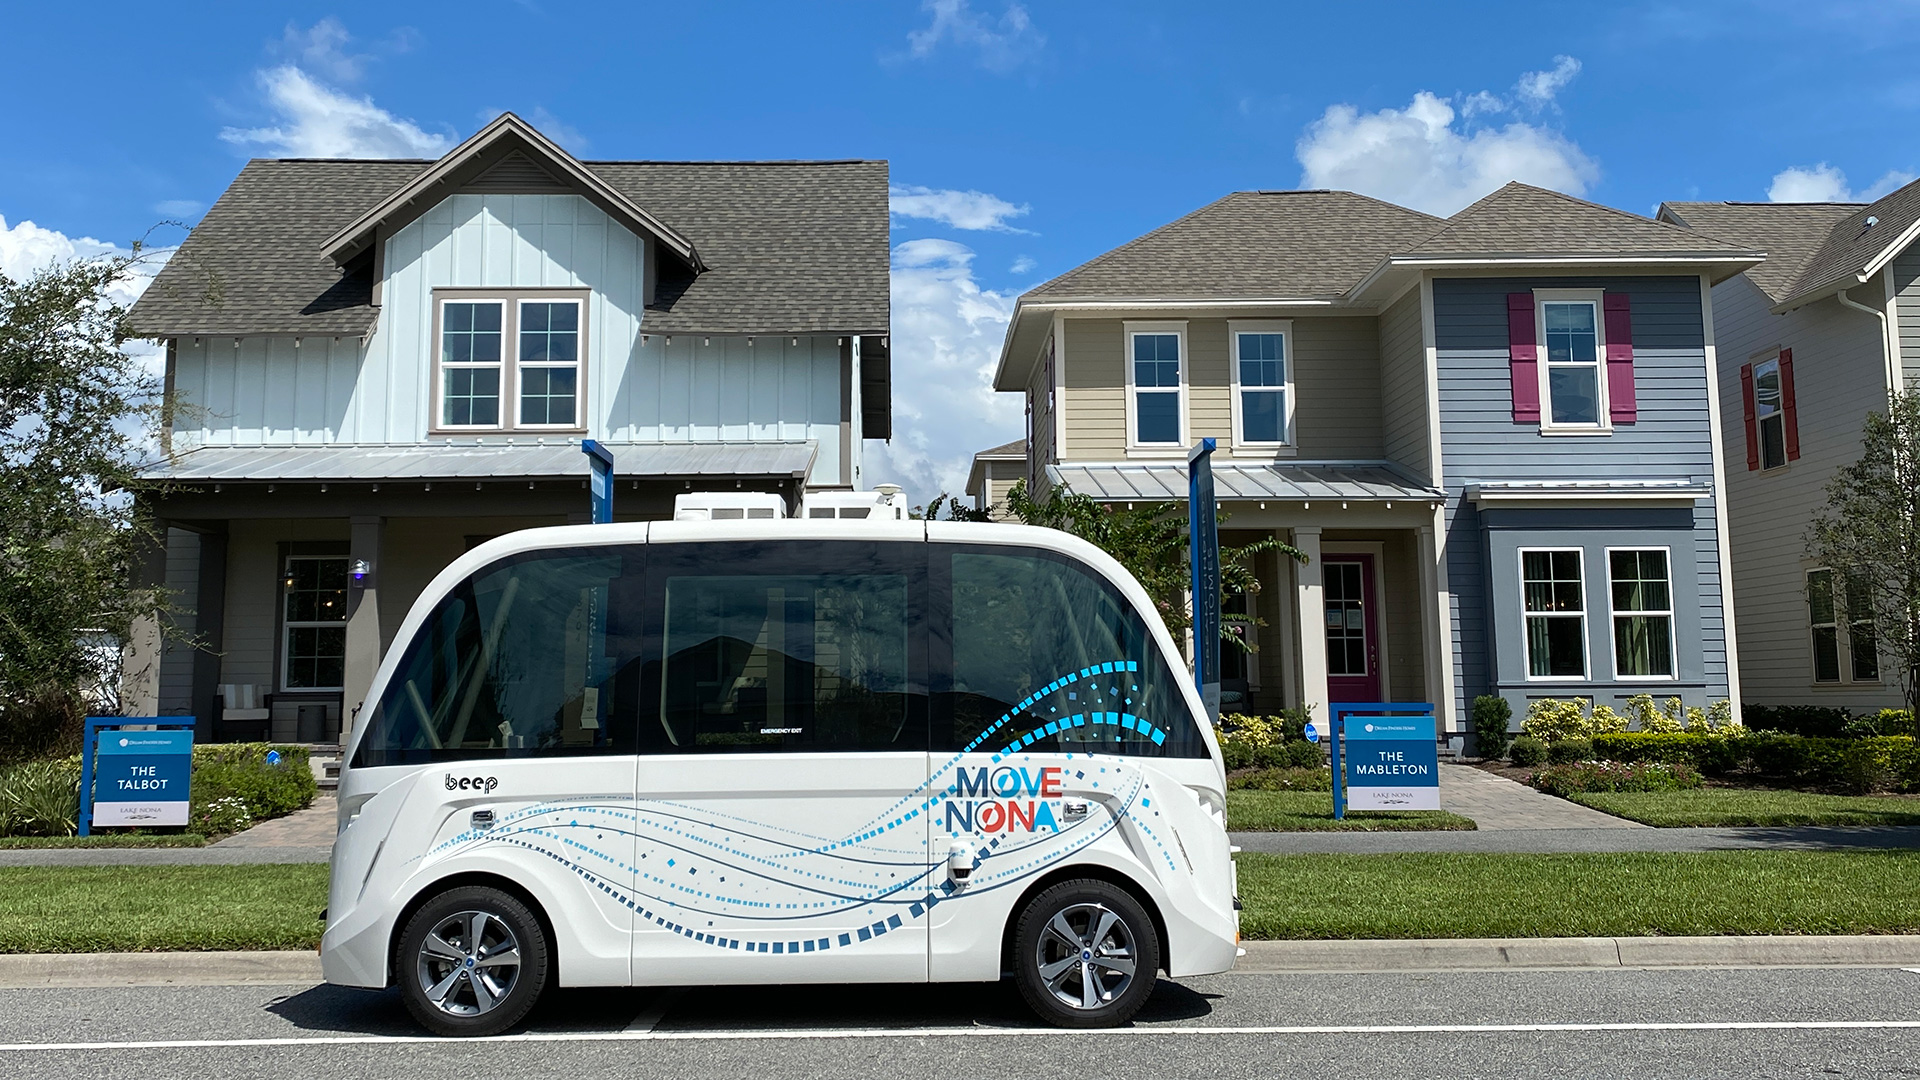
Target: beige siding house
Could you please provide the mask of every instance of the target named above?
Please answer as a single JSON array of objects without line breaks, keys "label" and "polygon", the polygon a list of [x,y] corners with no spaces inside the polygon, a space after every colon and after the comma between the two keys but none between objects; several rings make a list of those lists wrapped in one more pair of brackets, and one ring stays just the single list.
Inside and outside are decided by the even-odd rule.
[{"label": "beige siding house", "polygon": [[1898,671],[1848,624],[1846,589],[1807,555],[1807,529],[1836,470],[1859,458],[1864,416],[1887,409],[1892,391],[1920,385],[1920,186],[1912,183],[1871,204],[1667,203],[1660,216],[1709,236],[1765,249],[1766,261],[1713,289],[1714,332],[1722,362],[1717,387],[1725,425],[1729,520],[1745,699],[1767,705],[1819,704],[1862,711],[1897,706],[1903,701]]},{"label": "beige siding house", "polygon": [[1017,482],[1027,479],[1027,464],[1026,441],[1022,439],[975,453],[964,493],[973,498],[975,510],[990,511],[995,520],[1011,520],[1012,516],[1006,509],[1007,496]]}]

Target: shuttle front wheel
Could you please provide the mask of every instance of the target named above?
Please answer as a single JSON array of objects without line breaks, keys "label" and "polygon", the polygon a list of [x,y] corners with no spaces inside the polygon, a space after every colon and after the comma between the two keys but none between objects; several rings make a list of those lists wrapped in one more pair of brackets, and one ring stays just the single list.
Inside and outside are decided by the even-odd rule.
[{"label": "shuttle front wheel", "polygon": [[492,1035],[519,1023],[536,1002],[548,980],[549,948],[541,923],[519,899],[498,889],[472,886],[451,889],[434,897],[415,913],[402,935],[397,969],[406,1007],[422,1025],[437,1034],[449,1036]]},{"label": "shuttle front wheel", "polygon": [[1131,893],[1097,878],[1062,882],[1037,895],[1020,914],[1014,935],[1015,978],[1026,1001],[1045,1021],[1061,1027],[1085,1028],[1118,1026],[1130,1019],[1151,995],[1160,965],[1161,946],[1152,920]]}]

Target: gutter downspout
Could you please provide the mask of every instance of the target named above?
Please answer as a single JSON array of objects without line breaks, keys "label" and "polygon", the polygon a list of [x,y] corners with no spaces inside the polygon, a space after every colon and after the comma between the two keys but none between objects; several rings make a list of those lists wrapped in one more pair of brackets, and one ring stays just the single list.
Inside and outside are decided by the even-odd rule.
[{"label": "gutter downspout", "polygon": [[1881,326],[1881,344],[1889,397],[1900,390],[1902,381],[1897,374],[1898,354],[1890,348],[1888,318],[1885,311],[1864,305],[1851,299],[1846,288],[1836,292],[1835,297],[1842,305],[1875,316]]}]

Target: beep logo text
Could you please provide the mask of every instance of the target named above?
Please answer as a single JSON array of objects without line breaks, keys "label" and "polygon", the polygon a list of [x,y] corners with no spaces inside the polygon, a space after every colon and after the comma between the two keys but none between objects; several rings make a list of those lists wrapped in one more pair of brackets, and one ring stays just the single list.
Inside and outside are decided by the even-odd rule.
[{"label": "beep logo text", "polygon": [[955,784],[948,792],[943,827],[952,832],[981,832],[1061,830],[1053,804],[1047,801],[1063,798],[1061,766],[1044,766],[1036,769],[1006,766],[995,768],[958,769]]}]

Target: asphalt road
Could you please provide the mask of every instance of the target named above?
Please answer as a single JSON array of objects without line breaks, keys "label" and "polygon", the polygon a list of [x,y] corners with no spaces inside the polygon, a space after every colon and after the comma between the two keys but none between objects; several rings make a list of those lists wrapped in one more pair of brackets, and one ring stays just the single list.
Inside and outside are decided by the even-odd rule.
[{"label": "asphalt road", "polygon": [[1073,1033],[1036,1028],[1010,987],[792,987],[560,992],[542,1004],[524,1033],[496,1039],[452,1042],[427,1038],[410,1024],[394,994],[315,986],[0,990],[0,1077],[246,1077],[646,1077],[696,1078],[1109,1077],[1473,1077],[1477,1078],[1636,1077],[1920,1077],[1920,973],[1894,968],[1773,968],[1310,975],[1233,975],[1162,983],[1134,1027],[1111,1032]]}]

